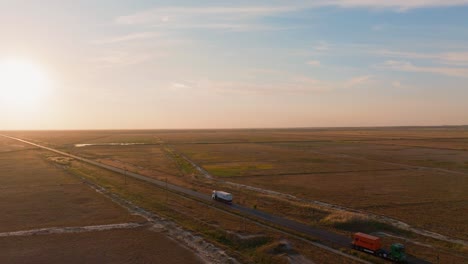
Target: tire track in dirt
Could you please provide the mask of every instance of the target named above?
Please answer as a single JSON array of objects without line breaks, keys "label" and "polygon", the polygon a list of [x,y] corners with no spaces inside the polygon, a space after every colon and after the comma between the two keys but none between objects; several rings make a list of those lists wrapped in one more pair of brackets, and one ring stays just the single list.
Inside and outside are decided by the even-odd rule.
[{"label": "tire track in dirt", "polygon": [[[402,169],[378,169],[360,170],[356,170],[334,171],[330,171],[302,172],[284,173],[280,173],[258,174],[254,174],[243,176],[241,176],[243,179],[246,178],[267,177],[282,176],[290,176],[303,175],[324,174],[331,174],[340,173],[338,174],[346,173],[367,172],[376,172],[397,171],[406,171],[410,169],[400,168]],[[239,178],[239,176],[223,176],[223,178]]]},{"label": "tire track in dirt", "polygon": [[115,224],[101,225],[74,227],[57,227],[34,229],[30,230],[26,230],[7,232],[0,233],[0,237],[11,237],[21,236],[44,235],[55,234],[78,233],[99,231],[103,231],[117,229],[131,229],[146,226],[149,224],[146,222],[144,223],[125,223]]}]

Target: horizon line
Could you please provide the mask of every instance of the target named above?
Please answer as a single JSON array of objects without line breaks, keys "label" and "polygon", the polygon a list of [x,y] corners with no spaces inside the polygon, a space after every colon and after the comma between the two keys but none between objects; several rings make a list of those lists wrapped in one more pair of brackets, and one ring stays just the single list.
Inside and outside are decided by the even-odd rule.
[{"label": "horizon line", "polygon": [[365,128],[369,129],[376,128],[435,128],[458,127],[468,127],[468,124],[462,124],[460,125],[403,125],[363,126],[323,126],[285,127],[252,127],[230,128],[167,128],[111,128],[95,129],[91,128],[79,129],[0,129],[0,131],[4,132],[9,131],[143,131],[166,130],[231,130],[278,130],[301,129],[350,129]]}]

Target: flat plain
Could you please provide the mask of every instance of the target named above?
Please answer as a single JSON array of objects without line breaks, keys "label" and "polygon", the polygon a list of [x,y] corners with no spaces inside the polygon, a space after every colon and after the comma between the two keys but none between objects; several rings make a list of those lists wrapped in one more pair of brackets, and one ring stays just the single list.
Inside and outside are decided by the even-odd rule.
[{"label": "flat plain", "polygon": [[[468,214],[458,214],[468,208],[468,127],[438,127],[406,128],[393,128],[280,129],[260,130],[153,130],[131,131],[20,131],[9,134],[43,143],[106,163],[139,171],[160,179],[165,178],[183,184],[177,166],[166,155],[162,142],[195,162],[217,178],[228,181],[251,185],[293,195],[305,199],[321,201],[393,217],[415,226],[462,239],[468,239]],[[107,146],[103,145],[75,147],[75,144],[100,144],[104,143],[143,143],[139,145]]]},{"label": "flat plain", "polygon": [[[161,233],[151,231],[144,227],[145,219],[130,212],[97,192],[77,178],[62,169],[60,163],[55,163],[49,153],[0,137],[0,207],[2,211],[0,218],[0,263],[101,263],[105,262],[120,263],[152,263],[160,261],[166,263],[201,263],[200,259],[189,250]],[[136,228],[111,228],[115,226],[136,224]],[[95,227],[94,231],[85,230],[89,227]]]},{"label": "flat plain", "polygon": [[[436,128],[399,128],[401,129],[335,130],[272,131],[272,136],[263,135],[264,132],[250,132],[255,140],[239,143],[218,143],[202,137],[195,142],[187,142],[185,135],[178,138],[174,135],[167,136],[177,150],[185,154],[212,174],[225,180],[258,187],[293,195],[304,199],[320,201],[384,215],[398,219],[415,226],[462,239],[468,239],[468,213],[464,213],[468,207],[468,148],[466,144],[468,136],[466,129]],[[246,134],[241,134],[239,138],[247,138]]]},{"label": "flat plain", "polygon": [[[328,228],[327,222],[336,216],[329,211],[303,204],[292,204],[269,194],[251,192],[230,186],[227,182],[241,184],[294,196],[304,201],[316,201],[382,216],[401,221],[413,227],[441,234],[454,239],[468,240],[468,127],[390,127],[384,128],[267,129],[223,130],[161,130],[95,131],[8,131],[9,135],[27,139],[108,164],[208,193],[210,189],[223,188],[234,193],[237,203],[272,212],[312,225],[324,225]],[[214,178],[214,182],[190,167],[185,158],[203,168]],[[366,226],[361,225],[349,225],[342,231],[338,225],[338,232],[366,231]],[[380,225],[368,231],[379,231]],[[456,263],[456,259],[446,263]],[[75,144],[90,144],[84,146]]]}]

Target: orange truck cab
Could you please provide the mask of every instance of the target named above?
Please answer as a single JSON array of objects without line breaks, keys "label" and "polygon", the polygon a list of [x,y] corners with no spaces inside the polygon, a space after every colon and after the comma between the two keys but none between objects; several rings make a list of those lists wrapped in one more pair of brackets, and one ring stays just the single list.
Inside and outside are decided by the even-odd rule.
[{"label": "orange truck cab", "polygon": [[381,238],[358,232],[353,235],[352,246],[353,248],[371,253],[375,253],[377,251],[382,248]]}]

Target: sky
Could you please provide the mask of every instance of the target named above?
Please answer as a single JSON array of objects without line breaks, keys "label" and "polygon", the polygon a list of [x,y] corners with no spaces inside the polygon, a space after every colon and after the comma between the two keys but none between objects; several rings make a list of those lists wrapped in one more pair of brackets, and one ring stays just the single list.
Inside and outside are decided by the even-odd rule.
[{"label": "sky", "polygon": [[[265,1],[166,1],[77,0],[11,1],[0,0],[0,63],[7,61],[0,69],[0,130],[21,129],[135,129],[318,127],[454,125],[468,125],[468,0],[399,0],[389,1],[367,0]],[[7,70],[18,64],[18,70]]]}]

